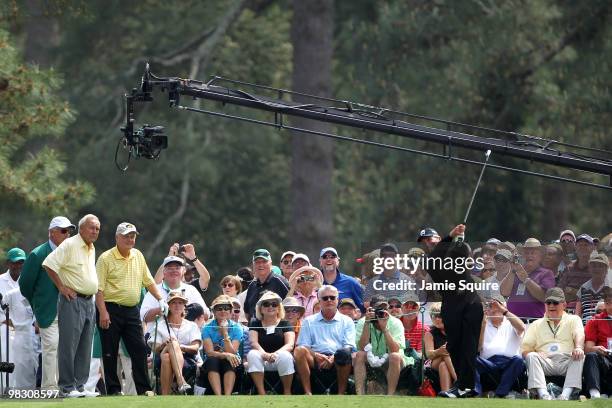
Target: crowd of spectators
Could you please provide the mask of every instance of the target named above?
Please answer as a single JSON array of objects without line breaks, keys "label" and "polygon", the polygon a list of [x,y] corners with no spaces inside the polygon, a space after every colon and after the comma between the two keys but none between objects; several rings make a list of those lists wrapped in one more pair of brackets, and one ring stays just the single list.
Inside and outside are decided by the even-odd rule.
[{"label": "crowd of spectators", "polygon": [[[66,397],[133,394],[144,395],[183,393],[230,395],[236,393],[304,393],[328,392],[365,394],[373,392],[372,382],[387,394],[423,393],[423,377],[430,379],[441,396],[454,397],[449,391],[459,378],[446,344],[455,324],[442,318],[442,295],[426,286],[435,280],[423,263],[394,267],[385,266],[379,275],[367,266],[369,258],[389,259],[405,252],[410,259],[427,258],[444,239],[431,226],[420,231],[415,244],[403,250],[389,241],[365,256],[357,278],[342,271],[339,252],[333,247],[322,248],[316,264],[304,253],[284,251],[276,268],[271,252],[263,248],[253,251],[247,264],[231,275],[212,275],[197,254],[195,244],[173,244],[153,275],[136,243],[139,232],[134,224],[122,223],[116,227],[116,245],[96,257],[95,242],[101,227],[97,217],[88,213],[76,226],[63,216],[50,221],[47,240],[27,253],[18,247],[7,251],[7,272],[0,275],[0,292],[10,320],[0,316],[0,336],[9,333],[9,342],[2,342],[2,359],[9,353],[15,366],[8,387],[57,389]],[[540,399],[573,399],[580,393],[589,398],[603,398],[612,392],[612,248],[610,235],[601,241],[566,229],[548,244],[532,237],[517,244],[492,238],[472,249],[470,255],[483,261],[467,272],[470,282],[480,283],[477,294],[484,310],[475,366],[476,384],[472,394],[514,399],[528,392]],[[218,293],[208,307],[204,299]],[[219,285],[209,287],[212,277]]]}]

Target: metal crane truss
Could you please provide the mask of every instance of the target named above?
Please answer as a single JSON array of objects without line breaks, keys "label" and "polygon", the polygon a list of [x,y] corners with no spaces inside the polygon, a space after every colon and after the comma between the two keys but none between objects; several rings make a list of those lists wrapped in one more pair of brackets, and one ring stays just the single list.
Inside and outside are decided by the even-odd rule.
[{"label": "metal crane truss", "polygon": [[[496,164],[487,164],[492,168],[594,187],[612,191],[612,152],[538,137],[449,121],[351,102],[317,96],[214,76],[208,82],[172,77],[161,78],[152,74],[147,63],[140,87],[126,95],[127,113],[127,122],[122,140],[127,148],[133,147],[130,139],[134,134],[133,125],[135,120],[133,106],[134,102],[148,102],[153,100],[152,93],[157,89],[167,92],[171,107],[283,129],[384,148],[476,165],[482,165],[482,162],[457,156],[457,147],[483,152],[491,150],[494,156],[505,156],[587,172],[608,178],[608,185],[579,179],[564,177]],[[400,136],[438,144],[444,147],[441,153],[422,150],[324,132],[293,126],[286,121],[286,117],[299,117],[339,125]],[[274,113],[274,119],[269,121],[181,105],[182,96],[219,102]],[[259,93],[250,93],[240,88],[256,89]],[[275,94],[276,98],[260,95],[266,92]],[[301,103],[294,100],[309,100],[317,103]],[[433,126],[424,126],[413,122],[429,123]]]}]

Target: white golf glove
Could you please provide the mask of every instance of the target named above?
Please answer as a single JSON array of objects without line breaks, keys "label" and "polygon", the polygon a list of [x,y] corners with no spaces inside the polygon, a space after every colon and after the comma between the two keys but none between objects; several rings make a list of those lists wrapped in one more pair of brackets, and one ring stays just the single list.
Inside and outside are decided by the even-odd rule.
[{"label": "white golf glove", "polygon": [[161,299],[157,302],[159,302],[160,312],[165,316],[167,316],[168,315],[169,307],[167,303],[164,299]]}]

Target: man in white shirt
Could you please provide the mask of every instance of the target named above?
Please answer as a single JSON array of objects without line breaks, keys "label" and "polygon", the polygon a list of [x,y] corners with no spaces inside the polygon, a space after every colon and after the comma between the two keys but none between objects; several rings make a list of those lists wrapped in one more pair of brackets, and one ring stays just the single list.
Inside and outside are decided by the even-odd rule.
[{"label": "man in white shirt", "polygon": [[499,295],[492,295],[485,301],[483,323],[480,338],[480,353],[476,363],[477,372],[476,381],[476,389],[480,394],[482,390],[480,380],[481,374],[501,374],[499,384],[495,392],[496,397],[503,398],[509,394],[513,387],[517,378],[525,372],[525,363],[520,354],[520,344],[525,328],[524,323],[506,308],[504,298]]},{"label": "man in white shirt", "polygon": [[[210,312],[198,290],[193,286],[184,282],[183,278],[185,271],[185,262],[183,258],[175,256],[169,256],[164,259],[163,265],[164,269],[163,274],[163,281],[157,286],[159,291],[163,298],[167,297],[170,291],[178,291],[187,298],[188,304],[197,303],[201,305],[207,316],[210,316]],[[161,314],[159,303],[151,293],[147,293],[144,298],[140,310],[140,317],[145,323],[153,322],[157,316]]]}]

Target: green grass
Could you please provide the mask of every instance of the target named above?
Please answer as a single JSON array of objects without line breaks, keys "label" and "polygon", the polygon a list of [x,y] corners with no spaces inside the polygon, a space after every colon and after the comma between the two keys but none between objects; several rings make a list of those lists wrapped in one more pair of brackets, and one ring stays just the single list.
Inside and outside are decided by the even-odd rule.
[{"label": "green grass", "polygon": [[0,400],[1,407],[47,408],[57,407],[66,408],[125,408],[129,407],[144,408],[214,408],[218,407],[227,408],[271,408],[275,407],[292,408],[351,408],[355,407],[372,408],[405,408],[409,407],[422,408],[432,407],[437,408],[524,408],[533,407],[538,408],[555,407],[610,408],[612,404],[611,400],[602,400],[581,402],[577,401],[545,401],[523,400],[479,399],[460,400],[436,398],[368,396],[314,396],[310,397],[302,396],[293,396],[289,397],[277,396],[258,397],[254,396],[212,397],[211,396],[197,397],[174,396],[164,397],[101,397],[93,399],[70,399],[54,401],[14,401]]}]

